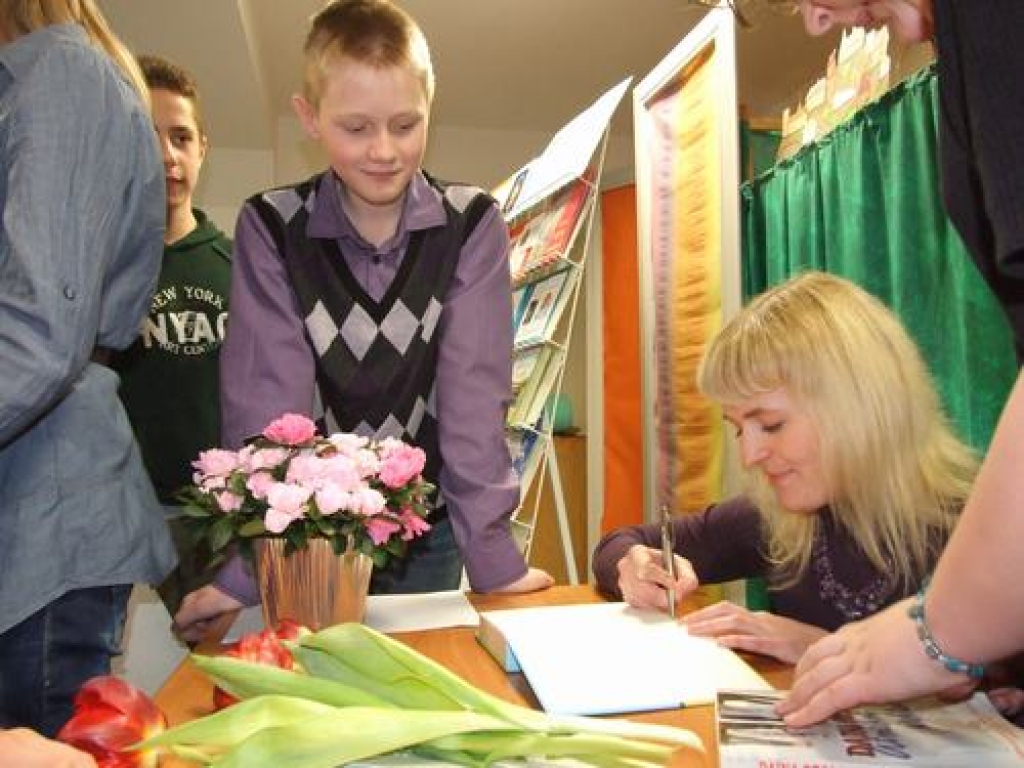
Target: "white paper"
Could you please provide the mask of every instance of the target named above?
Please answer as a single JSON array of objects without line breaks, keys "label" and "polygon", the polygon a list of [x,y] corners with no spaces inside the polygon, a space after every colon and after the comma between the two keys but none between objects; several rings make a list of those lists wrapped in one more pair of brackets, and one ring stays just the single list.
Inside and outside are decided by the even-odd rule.
[{"label": "white paper", "polygon": [[735,653],[705,638],[691,637],[682,624],[660,612],[636,610],[623,603],[590,604],[488,611],[485,616],[499,627],[543,709],[552,714],[601,715],[675,708],[714,702],[718,688],[766,689],[771,686]]},{"label": "white paper", "polygon": [[403,632],[462,626],[478,626],[479,616],[462,591],[444,591],[429,593],[393,595],[371,595],[368,599],[364,623],[383,633]]},{"label": "white paper", "polygon": [[522,169],[526,171],[521,190],[514,201],[509,216],[515,217],[565,184],[582,175],[587,168],[632,78],[628,77],[605,93],[593,104],[560,129],[553,137],[543,152]]},{"label": "white paper", "polygon": [[[425,593],[392,595],[370,595],[367,600],[367,607],[363,623],[383,633],[407,632],[458,626],[477,626],[479,618],[477,613],[461,590]],[[223,642],[230,643],[249,633],[262,631],[264,627],[261,606],[257,605],[243,609],[225,637]]]}]

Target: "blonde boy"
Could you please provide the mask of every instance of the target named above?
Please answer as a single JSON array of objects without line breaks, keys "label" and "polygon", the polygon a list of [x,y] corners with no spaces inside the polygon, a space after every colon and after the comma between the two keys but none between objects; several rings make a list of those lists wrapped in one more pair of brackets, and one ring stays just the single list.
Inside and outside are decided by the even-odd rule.
[{"label": "blonde boy", "polygon": [[[509,519],[520,493],[503,437],[504,414],[511,395],[511,315],[507,231],[494,201],[473,187],[437,183],[421,170],[434,87],[432,64],[421,30],[405,12],[385,0],[343,0],[330,4],[314,18],[306,44],[304,89],[293,101],[304,130],[325,150],[331,168],[307,181],[254,196],[244,205],[237,227],[232,321],[222,361],[222,400],[226,443],[236,447],[284,411],[303,413],[318,419],[326,430],[399,437],[423,447],[428,457],[425,475],[439,487],[429,535],[417,540],[405,559],[374,575],[373,592],[414,592],[458,588],[463,565],[474,591],[529,591],[551,585],[548,573],[527,567],[510,534]],[[210,616],[258,599],[244,565],[236,559],[222,571],[215,586],[190,594],[175,620],[185,637],[200,637]]]}]

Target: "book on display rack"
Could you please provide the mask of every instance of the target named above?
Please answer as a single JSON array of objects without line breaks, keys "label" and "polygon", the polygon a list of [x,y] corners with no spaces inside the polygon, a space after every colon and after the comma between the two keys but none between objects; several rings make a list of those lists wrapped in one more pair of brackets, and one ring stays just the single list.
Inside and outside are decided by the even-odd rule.
[{"label": "book on display rack", "polygon": [[553,273],[531,285],[531,290],[522,296],[523,307],[518,314],[518,322],[515,329],[515,347],[522,347],[542,342],[550,338],[556,327],[561,314],[571,295],[575,270],[571,267]]}]

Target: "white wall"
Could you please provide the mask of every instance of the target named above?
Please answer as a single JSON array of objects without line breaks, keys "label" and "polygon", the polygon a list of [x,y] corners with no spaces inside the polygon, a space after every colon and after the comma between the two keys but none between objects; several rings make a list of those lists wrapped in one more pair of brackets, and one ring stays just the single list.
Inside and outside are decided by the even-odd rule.
[{"label": "white wall", "polygon": [[230,236],[233,234],[237,213],[243,201],[249,196],[274,184],[273,169],[273,154],[267,151],[238,149],[213,145],[209,149],[195,197],[195,204],[206,212],[215,223]]}]

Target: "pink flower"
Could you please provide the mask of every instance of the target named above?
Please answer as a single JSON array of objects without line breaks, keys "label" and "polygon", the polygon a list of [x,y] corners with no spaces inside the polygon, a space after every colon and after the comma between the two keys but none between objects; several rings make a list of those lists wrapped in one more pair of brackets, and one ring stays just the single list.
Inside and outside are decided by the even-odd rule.
[{"label": "pink flower", "polygon": [[416,514],[409,508],[403,510],[401,515],[402,533],[402,539],[407,541],[420,536],[429,530],[431,526],[422,518]]},{"label": "pink flower", "polygon": [[286,477],[287,482],[308,487],[314,488],[320,485],[325,474],[326,468],[325,460],[313,454],[302,454],[292,459],[288,466]]},{"label": "pink flower", "polygon": [[214,448],[200,453],[198,458],[191,464],[202,477],[224,477],[231,474],[238,466],[238,455],[232,451]]},{"label": "pink flower", "polygon": [[317,490],[314,497],[318,509],[322,515],[333,515],[341,510],[350,509],[352,505],[352,495],[333,482],[327,482]]},{"label": "pink flower", "polygon": [[185,519],[218,551],[260,529],[273,536],[287,533],[290,544],[301,549],[312,538],[353,536],[361,550],[373,549],[378,560],[403,554],[406,544],[430,529],[417,513],[424,497],[434,487],[421,476],[426,461],[423,451],[392,438],[380,441],[353,433],[318,436],[313,420],[290,412],[275,420],[257,437],[237,453],[216,449],[202,453],[195,463],[194,485],[185,492],[190,514]]},{"label": "pink flower", "polygon": [[351,433],[336,433],[328,436],[327,440],[337,451],[336,457],[344,457],[351,462],[361,478],[366,479],[376,476],[379,470],[380,462],[376,449],[372,447],[368,438]]},{"label": "pink flower", "polygon": [[378,515],[384,511],[386,507],[386,498],[377,490],[365,487],[361,487],[353,491],[352,496],[353,497],[352,508],[354,512],[365,517],[370,517]]},{"label": "pink flower", "polygon": [[222,512],[229,513],[234,512],[240,509],[244,500],[242,496],[229,491],[226,491],[215,494],[218,505]]},{"label": "pink flower", "polygon": [[290,454],[289,449],[281,447],[254,449],[243,449],[243,451],[249,451],[242,459],[243,467],[250,472],[257,472],[264,469],[273,469],[287,460]]},{"label": "pink flower", "polygon": [[311,495],[310,489],[284,483],[275,483],[268,489],[267,500],[269,506],[264,517],[264,523],[267,529],[273,533],[281,533],[292,521],[303,517],[307,503]]},{"label": "pink flower", "polygon": [[338,454],[322,460],[323,476],[325,480],[334,484],[347,491],[352,491],[364,486],[363,477],[355,461],[349,456]]},{"label": "pink flower", "polygon": [[382,445],[382,463],[379,474],[381,482],[390,488],[400,488],[420,475],[425,465],[425,454],[423,450],[394,439],[386,439]]},{"label": "pink flower", "polygon": [[226,487],[228,478],[227,476],[210,476],[204,477],[198,473],[193,477],[199,487],[208,492],[215,493]]},{"label": "pink flower", "polygon": [[400,524],[384,517],[376,517],[367,522],[367,531],[374,544],[378,546],[385,544],[389,541],[393,534],[397,533],[401,528]]},{"label": "pink flower", "polygon": [[260,471],[251,475],[246,482],[246,487],[256,499],[261,500],[265,499],[271,486],[276,482],[270,472]]},{"label": "pink flower", "polygon": [[283,445],[298,446],[308,442],[316,435],[316,426],[313,421],[302,415],[291,413],[286,413],[268,425],[263,432],[263,436],[272,441]]},{"label": "pink flower", "polygon": [[327,440],[342,454],[353,458],[358,452],[366,448],[369,442],[368,438],[352,433],[335,433],[328,436]]},{"label": "pink flower", "polygon": [[267,531],[276,534],[280,534],[293,522],[294,518],[288,514],[274,508],[268,508],[264,516],[264,526]]}]

